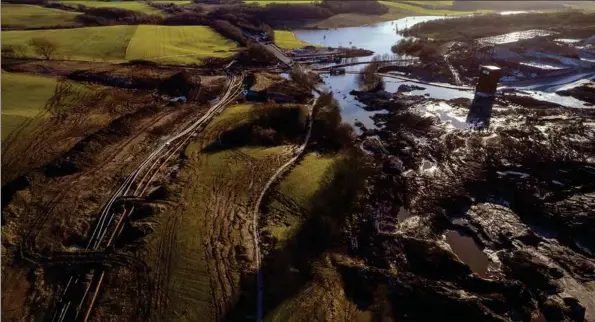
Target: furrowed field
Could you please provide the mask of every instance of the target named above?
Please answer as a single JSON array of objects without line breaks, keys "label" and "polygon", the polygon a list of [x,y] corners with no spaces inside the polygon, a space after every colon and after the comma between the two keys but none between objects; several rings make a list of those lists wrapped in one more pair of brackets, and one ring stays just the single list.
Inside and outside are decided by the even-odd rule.
[{"label": "furrowed field", "polygon": [[77,24],[74,19],[80,13],[31,5],[9,4],[3,4],[1,12],[2,22],[2,27],[17,27],[15,26],[31,28],[58,26],[71,26]]},{"label": "furrowed field", "polygon": [[52,59],[121,62],[137,59],[142,59],[167,64],[187,64],[198,63],[206,57],[227,57],[232,55],[236,45],[206,26],[180,26],[135,25],[127,26],[88,27],[71,29],[24,31],[8,31],[2,32],[2,45],[22,45],[27,46],[27,56],[41,58],[35,54],[32,48],[26,44],[33,38],[47,39],[57,44],[57,51]]}]

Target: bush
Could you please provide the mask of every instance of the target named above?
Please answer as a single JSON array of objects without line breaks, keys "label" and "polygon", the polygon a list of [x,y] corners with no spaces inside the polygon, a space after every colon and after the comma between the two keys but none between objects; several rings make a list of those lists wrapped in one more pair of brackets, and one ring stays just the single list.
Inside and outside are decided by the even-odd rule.
[{"label": "bush", "polygon": [[416,40],[410,39],[405,39],[396,44],[391,47],[391,51],[396,54],[416,56],[423,60],[429,60],[437,58],[439,56],[440,44],[437,42],[425,39]]},{"label": "bush", "polygon": [[292,67],[292,69],[289,74],[292,80],[302,89],[306,91],[311,91],[319,81],[318,76],[312,73],[307,73],[297,64]]},{"label": "bush", "polygon": [[358,84],[362,90],[367,91],[376,91],[384,89],[384,82],[382,78],[376,74],[381,63],[373,62],[365,66],[357,77]]},{"label": "bush", "polygon": [[339,105],[329,92],[320,95],[316,105],[314,107],[314,116],[312,133],[313,139],[316,143],[319,149],[328,152],[335,152],[353,146],[353,138],[354,134],[351,126],[342,122]]},{"label": "bush", "polygon": [[210,22],[203,16],[199,15],[195,13],[184,13],[168,17],[163,20],[163,25],[204,25]]},{"label": "bush", "polygon": [[233,40],[243,45],[247,44],[246,43],[246,39],[243,35],[241,29],[224,20],[216,20],[208,25],[216,31],[221,34],[225,37]]},{"label": "bush", "polygon": [[139,12],[118,8],[83,8],[84,14],[76,17],[76,20],[86,25],[97,25],[130,24],[160,24],[164,22],[162,17],[149,15]]},{"label": "bush", "polygon": [[247,45],[248,49],[247,52],[250,57],[255,61],[259,63],[268,64],[274,63],[277,59],[275,55],[262,45],[254,41],[250,40]]}]

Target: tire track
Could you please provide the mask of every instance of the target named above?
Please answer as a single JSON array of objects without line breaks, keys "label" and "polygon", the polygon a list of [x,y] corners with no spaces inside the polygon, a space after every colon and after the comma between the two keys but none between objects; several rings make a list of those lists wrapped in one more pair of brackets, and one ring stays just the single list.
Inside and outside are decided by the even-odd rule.
[{"label": "tire track", "polygon": [[177,230],[179,219],[176,217],[169,217],[165,225],[165,232],[159,243],[158,252],[158,263],[154,279],[155,280],[154,289],[152,300],[152,305],[153,315],[156,316],[158,321],[162,320],[164,317],[164,312],[167,302],[167,290],[171,274],[171,265],[173,256],[173,252],[177,239]]}]

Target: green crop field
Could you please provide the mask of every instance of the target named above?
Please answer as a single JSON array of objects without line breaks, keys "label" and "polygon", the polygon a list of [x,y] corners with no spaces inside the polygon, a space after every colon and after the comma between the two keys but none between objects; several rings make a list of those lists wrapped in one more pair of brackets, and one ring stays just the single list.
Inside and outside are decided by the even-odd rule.
[{"label": "green crop field", "polygon": [[[118,62],[122,62],[126,60],[126,50],[131,39],[135,33],[137,26],[109,26],[105,27],[89,27],[69,29],[57,29],[26,31],[2,31],[2,43],[12,45],[27,45],[32,38],[40,38],[47,39],[53,42],[57,45],[57,51],[55,55],[56,59],[77,60],[97,60]],[[26,56],[36,56],[30,47]]]},{"label": "green crop field", "polygon": [[175,63],[180,64],[197,62],[201,59],[209,57],[215,57],[224,58],[233,54],[229,51],[237,47],[234,43],[226,39],[214,31],[210,27],[202,26],[168,26],[140,25],[129,44],[126,53],[126,60],[139,59],[143,59],[165,63]]},{"label": "green crop field", "polygon": [[32,28],[37,27],[66,26],[76,25],[75,18],[79,13],[31,5],[11,4],[3,4],[1,9],[2,27],[8,27],[15,26]]},{"label": "green crop field", "polygon": [[87,7],[98,8],[117,8],[140,12],[147,14],[156,15],[166,15],[163,11],[152,7],[146,3],[139,1],[122,1],[114,2],[106,1],[84,0],[79,0],[73,1],[67,0],[69,1],[57,1],[59,2],[68,5],[74,6],[78,5],[82,5]]},{"label": "green crop field", "polygon": [[[89,27],[69,29],[25,31],[2,31],[2,43],[12,45],[27,45],[30,40],[37,37],[47,39],[57,44],[57,51],[53,59],[123,62],[135,59],[142,59],[171,64],[180,64],[199,63],[201,59],[208,57],[227,57],[233,54],[231,50],[237,48],[234,43],[226,39],[206,26],[173,26],[140,25],[136,26],[121,26]],[[37,56],[29,46],[27,56],[35,57]]]},{"label": "green crop field", "polygon": [[57,83],[56,78],[52,77],[11,73],[3,71],[1,77],[2,82],[1,91],[1,106],[1,133],[2,139],[6,138],[9,134],[25,121],[35,118],[43,108],[46,102],[53,94]]},{"label": "green crop field", "polygon": [[302,41],[297,38],[293,32],[289,31],[285,31],[275,30],[274,32],[275,38],[275,42],[277,46],[283,49],[290,49],[301,48],[305,46],[312,45]]}]

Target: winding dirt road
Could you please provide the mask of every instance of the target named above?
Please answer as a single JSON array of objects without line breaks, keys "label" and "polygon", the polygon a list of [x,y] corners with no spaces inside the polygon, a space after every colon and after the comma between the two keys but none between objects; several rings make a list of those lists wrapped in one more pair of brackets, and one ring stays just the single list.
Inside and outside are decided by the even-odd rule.
[{"label": "winding dirt road", "polygon": [[313,121],[313,109],[319,99],[315,99],[309,109],[308,117],[307,132],[303,142],[294,152],[294,157],[279,167],[275,173],[271,177],[265,185],[258,198],[253,209],[253,236],[255,255],[257,274],[257,322],[262,322],[262,311],[263,293],[264,285],[263,276],[261,268],[261,253],[259,243],[259,239],[258,218],[260,214],[260,207],[263,199],[272,184],[293,164],[302,156],[305,149],[309,142],[311,136]]}]

